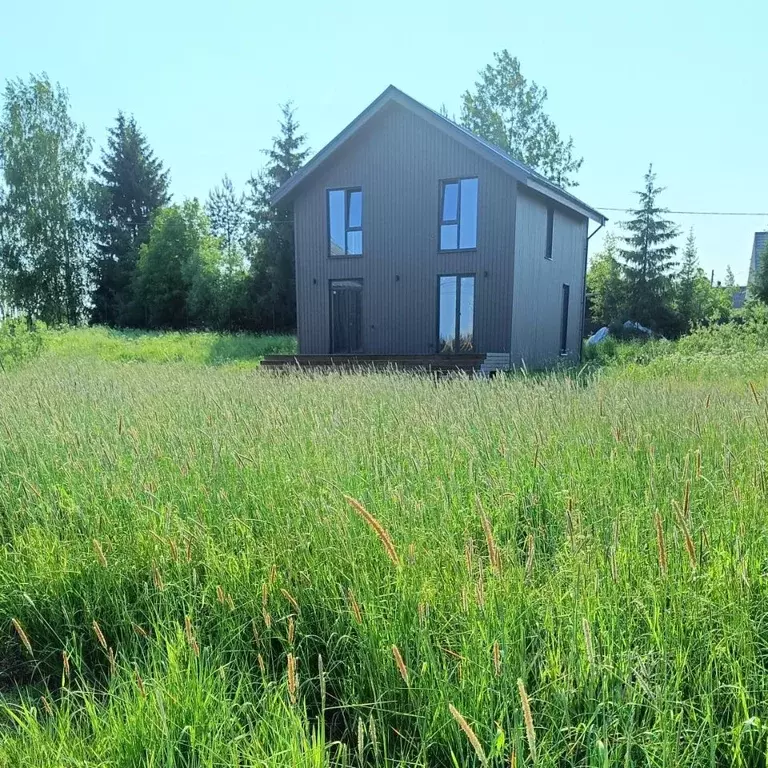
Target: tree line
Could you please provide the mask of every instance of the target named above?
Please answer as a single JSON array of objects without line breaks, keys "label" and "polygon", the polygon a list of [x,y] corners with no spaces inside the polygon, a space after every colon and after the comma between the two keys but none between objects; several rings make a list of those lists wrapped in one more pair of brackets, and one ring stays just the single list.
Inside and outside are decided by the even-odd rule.
[{"label": "tree line", "polygon": [[71,117],[67,92],[44,75],[9,81],[4,88],[0,128],[0,307],[54,325],[86,322],[133,328],[207,328],[219,330],[288,331],[295,327],[294,270],[290,211],[269,205],[270,195],[302,165],[309,152],[290,103],[282,106],[282,119],[262,171],[249,179],[246,191],[238,192],[227,175],[202,204],[194,198],[173,204],[169,188],[169,173],[133,117],[118,113],[98,162],[90,165],[92,143],[83,127]]},{"label": "tree line", "polygon": [[[270,195],[302,165],[309,153],[291,104],[283,105],[278,134],[267,151],[264,169],[248,181],[245,191],[237,191],[227,175],[202,204],[195,198],[176,203],[171,200],[168,171],[133,117],[118,113],[96,165],[90,163],[92,143],[83,126],[72,119],[67,91],[44,75],[6,82],[0,115],[0,313],[10,310],[53,325],[89,322],[118,327],[268,331],[292,331],[296,319],[292,216],[288,207],[270,205]],[[522,77],[519,60],[505,51],[494,54],[494,63],[481,71],[474,90],[462,94],[459,122],[565,186],[571,185],[582,162],[545,112],[546,90]]]},{"label": "tree line", "polygon": [[[55,325],[88,322],[113,326],[158,329],[206,328],[224,331],[290,331],[295,328],[296,310],[292,215],[289,206],[270,206],[271,194],[300,168],[310,153],[291,104],[284,104],[277,134],[265,152],[265,166],[238,192],[227,175],[202,204],[195,198],[172,203],[167,170],[133,117],[119,112],[96,164],[90,163],[92,143],[83,126],[72,119],[67,91],[44,75],[6,82],[0,114],[0,318],[9,310]],[[725,286],[713,286],[699,267],[692,231],[677,262],[679,232],[658,202],[661,191],[650,168],[631,219],[623,223],[623,237],[607,236],[603,250],[592,259],[587,278],[590,318],[593,327],[633,320],[667,335],[678,335],[700,321],[729,315],[735,286],[730,268]],[[480,72],[475,86],[461,94],[459,123],[566,188],[578,184],[575,177],[583,161],[546,112],[547,90],[523,76],[519,60],[504,49]],[[768,301],[768,261],[765,257],[751,293]]]}]

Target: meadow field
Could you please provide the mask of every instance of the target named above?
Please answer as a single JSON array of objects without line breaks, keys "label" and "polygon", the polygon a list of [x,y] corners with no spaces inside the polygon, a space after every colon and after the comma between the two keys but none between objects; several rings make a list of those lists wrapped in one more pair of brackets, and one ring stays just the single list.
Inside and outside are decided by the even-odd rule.
[{"label": "meadow field", "polygon": [[149,766],[153,768],[235,766],[765,766],[768,750],[768,333],[759,328],[705,331],[671,346],[579,370],[478,380],[390,374],[273,374],[225,353],[217,358],[182,337],[178,355],[121,355],[121,339],[97,349],[88,329],[49,340],[41,354],[0,374],[0,766]]}]

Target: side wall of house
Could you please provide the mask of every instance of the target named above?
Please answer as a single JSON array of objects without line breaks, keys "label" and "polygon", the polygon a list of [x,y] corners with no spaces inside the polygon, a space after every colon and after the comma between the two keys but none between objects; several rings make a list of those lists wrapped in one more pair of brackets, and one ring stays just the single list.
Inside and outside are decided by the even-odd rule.
[{"label": "side wall of house", "polygon": [[[298,332],[301,354],[329,354],[330,348],[329,280],[358,278],[363,280],[362,313],[363,352],[370,354],[433,354],[437,352],[438,275],[445,274],[475,274],[474,342],[477,352],[509,352],[517,181],[468,148],[404,108],[391,103],[377,115],[311,178],[299,192],[294,204],[297,269]],[[438,253],[439,180],[478,176],[478,227],[476,251]],[[360,186],[363,191],[363,257],[330,258],[328,254],[328,219],[326,197],[327,189]]]},{"label": "side wall of house", "polygon": [[569,304],[567,334],[567,358],[574,361],[579,359],[581,341],[584,293],[588,220],[559,207],[554,207],[552,259],[546,259],[548,201],[536,195],[524,193],[521,188],[517,198],[515,276],[512,300],[513,309],[512,330],[512,364],[518,366],[524,364],[530,368],[538,368],[556,363],[560,359],[563,284],[569,285]]}]

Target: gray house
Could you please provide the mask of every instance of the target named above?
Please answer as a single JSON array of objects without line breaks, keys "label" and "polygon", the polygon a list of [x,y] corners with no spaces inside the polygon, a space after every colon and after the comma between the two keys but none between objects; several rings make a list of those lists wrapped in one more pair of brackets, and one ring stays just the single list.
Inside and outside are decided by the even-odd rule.
[{"label": "gray house", "polygon": [[273,203],[292,203],[294,211],[299,352],[303,355],[485,355],[494,368],[515,365],[542,366],[566,357],[578,360],[581,348],[589,219],[602,226],[606,217],[507,154],[391,86],[274,194]]}]

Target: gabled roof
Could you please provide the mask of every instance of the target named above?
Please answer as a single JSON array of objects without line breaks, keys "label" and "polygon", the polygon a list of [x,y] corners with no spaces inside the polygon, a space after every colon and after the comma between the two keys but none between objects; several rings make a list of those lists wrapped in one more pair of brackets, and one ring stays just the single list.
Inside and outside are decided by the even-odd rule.
[{"label": "gabled roof", "polygon": [[513,158],[501,149],[420,103],[395,87],[391,85],[342,131],[275,192],[271,199],[273,204],[290,199],[303,182],[321,166],[387,104],[394,102],[407,109],[477,153],[533,190],[601,224],[607,221],[606,217],[525,164]]}]

